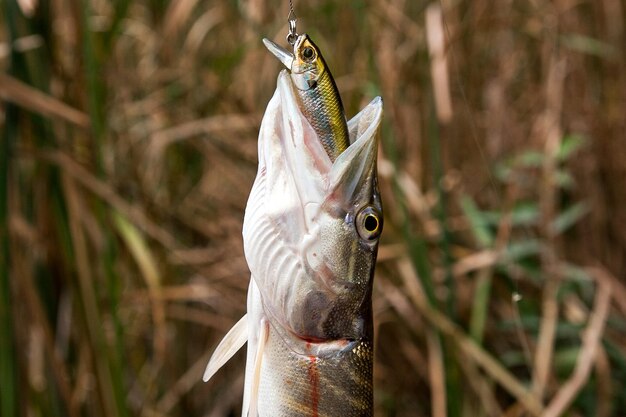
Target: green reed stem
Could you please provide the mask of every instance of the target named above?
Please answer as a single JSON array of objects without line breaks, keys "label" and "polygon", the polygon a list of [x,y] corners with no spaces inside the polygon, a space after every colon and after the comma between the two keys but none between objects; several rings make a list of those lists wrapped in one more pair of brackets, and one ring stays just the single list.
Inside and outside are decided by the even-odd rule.
[{"label": "green reed stem", "polygon": [[476,287],[472,304],[472,314],[471,312],[469,331],[470,335],[478,344],[482,346],[483,338],[487,320],[487,316],[491,291],[493,274],[491,268],[485,268],[479,272],[476,284]]},{"label": "green reed stem", "polygon": [[455,290],[455,284],[452,272],[452,266],[454,261],[450,249],[452,239],[449,226],[447,212],[447,193],[443,186],[444,178],[444,171],[442,157],[442,143],[440,139],[440,129],[438,120],[434,110],[434,100],[431,99],[431,112],[428,125],[430,155],[431,159],[432,175],[437,197],[437,204],[435,207],[435,216],[439,222],[440,230],[439,246],[442,253],[445,277],[446,297],[445,307],[448,315],[452,320],[456,321]]},{"label": "green reed stem", "polygon": [[[81,9],[82,13],[83,45],[85,77],[93,137],[95,142],[96,173],[102,178],[106,177],[104,165],[105,140],[108,136],[106,110],[106,81],[103,71],[105,67],[104,63],[106,54],[113,48],[114,37],[119,25],[129,6],[128,1],[117,2],[111,31],[106,39],[96,39],[95,33],[90,30],[91,7],[89,1],[83,1]],[[121,417],[128,415],[125,399],[124,377],[121,364],[123,355],[124,337],[123,327],[118,312],[120,293],[119,279],[114,270],[114,266],[116,258],[116,249],[115,240],[108,227],[104,228],[105,243],[100,262],[105,274],[110,313],[115,335],[112,348],[100,351],[106,357],[111,375],[112,389],[118,412]],[[95,205],[96,216],[102,224],[108,222],[107,207],[99,200]]]},{"label": "green reed stem", "polygon": [[17,108],[9,103],[6,107],[6,123],[3,137],[0,141],[0,388],[0,415],[8,417],[17,416],[16,396],[17,392],[17,376],[16,371],[17,359],[15,349],[12,308],[11,285],[9,277],[10,265],[8,203],[8,181],[10,166],[12,144],[16,135],[15,125]]},{"label": "green reed stem", "polygon": [[[18,360],[15,343],[14,317],[12,313],[12,297],[10,277],[10,259],[11,255],[9,233],[9,179],[12,168],[13,146],[18,136],[18,108],[9,102],[6,106],[5,121],[5,127],[3,137],[0,141],[0,415],[8,417],[18,416],[17,402],[18,386],[17,364]],[[9,34],[9,41],[17,38],[16,18],[19,13],[16,1],[9,1],[5,3],[4,14]],[[11,63],[9,69],[10,74],[15,73],[16,64],[20,58],[12,48],[11,50]]]},{"label": "green reed stem", "polygon": [[[436,115],[434,99],[431,94],[429,119],[428,124],[428,135],[433,179],[437,197],[437,204],[435,208],[435,216],[439,222],[440,230],[439,245],[442,257],[445,276],[444,280],[446,292],[445,310],[452,321],[456,321],[456,303],[455,285],[452,270],[453,259],[450,251],[451,239],[449,228],[447,212],[447,193],[443,186],[444,176],[444,171],[442,157],[442,146],[439,122]],[[456,363],[456,356],[454,350],[454,342],[445,339],[442,344],[444,360],[447,396],[446,394],[448,417],[459,417],[462,411],[463,395],[463,389],[459,367]]]}]

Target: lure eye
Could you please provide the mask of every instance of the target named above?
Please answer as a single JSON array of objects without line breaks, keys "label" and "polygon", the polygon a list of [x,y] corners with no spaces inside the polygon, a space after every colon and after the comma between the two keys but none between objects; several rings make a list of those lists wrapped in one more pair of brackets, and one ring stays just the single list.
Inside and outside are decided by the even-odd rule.
[{"label": "lure eye", "polygon": [[305,47],[302,51],[302,55],[304,59],[308,62],[314,61],[313,60],[315,56],[315,53],[312,47]]},{"label": "lure eye", "polygon": [[356,228],[359,235],[364,241],[374,241],[379,237],[382,231],[382,217],[379,211],[371,206],[367,206],[358,213],[356,217]]}]

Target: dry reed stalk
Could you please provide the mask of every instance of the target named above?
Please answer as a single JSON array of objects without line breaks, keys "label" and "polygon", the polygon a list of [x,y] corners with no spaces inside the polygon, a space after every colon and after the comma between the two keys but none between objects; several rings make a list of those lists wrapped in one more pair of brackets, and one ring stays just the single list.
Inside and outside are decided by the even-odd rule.
[{"label": "dry reed stalk", "polygon": [[403,244],[390,244],[386,245],[382,244],[379,248],[377,256],[377,262],[384,262],[390,260],[396,259],[402,257],[406,255],[406,250]]},{"label": "dry reed stalk", "polygon": [[182,305],[168,305],[165,312],[167,318],[179,320],[199,324],[205,327],[214,329],[221,334],[225,334],[230,330],[231,326],[226,323],[221,315],[209,312],[196,308],[187,307]]},{"label": "dry reed stalk", "polygon": [[181,399],[181,397],[191,390],[200,380],[212,353],[211,351],[207,351],[204,355],[200,356],[193,364],[167,391],[158,401],[155,407],[161,415],[168,415],[171,411]]},{"label": "dry reed stalk", "polygon": [[559,417],[564,413],[588,379],[593,365],[596,360],[600,344],[606,321],[608,317],[611,300],[611,286],[604,283],[596,279],[597,285],[597,290],[594,305],[594,309],[589,318],[588,324],[582,335],[582,344],[580,352],[577,359],[576,367],[570,378],[562,385],[549,403],[544,411],[543,417]]},{"label": "dry reed stalk", "polygon": [[469,386],[475,391],[480,402],[479,408],[488,416],[493,417],[501,417],[503,412],[499,405],[494,393],[493,386],[480,372],[476,365],[472,362],[463,360],[465,358],[460,358],[459,363],[462,370],[466,374]]},{"label": "dry reed stalk", "polygon": [[238,404],[241,399],[243,392],[243,387],[244,377],[242,373],[237,378],[233,379],[225,390],[225,392],[220,401],[217,401],[211,411],[207,413],[207,417],[222,417],[227,414],[232,409],[238,407]]},{"label": "dry reed stalk", "polygon": [[446,54],[446,44],[443,26],[443,18],[441,8],[438,3],[433,3],[426,8],[426,30],[431,66],[431,75],[437,115],[439,121],[443,126],[451,122],[453,114],[450,93],[448,69]]},{"label": "dry reed stalk", "polygon": [[75,372],[76,372],[74,389],[72,393],[72,402],[78,405],[83,405],[89,401],[92,395],[98,395],[92,392],[98,390],[95,386],[95,380],[92,368],[93,358],[90,352],[90,348],[87,342],[78,346],[78,358],[75,367]]},{"label": "dry reed stalk", "polygon": [[614,294],[613,301],[621,312],[622,315],[626,316],[626,286],[623,281],[602,266],[596,266],[592,267],[586,268],[586,272],[597,280],[602,282],[602,285],[606,285],[610,286]]},{"label": "dry reed stalk", "polygon": [[178,33],[188,20],[197,4],[199,0],[179,0],[169,4],[169,6],[164,15],[165,19],[163,27],[164,39],[171,39],[177,36]]},{"label": "dry reed stalk", "polygon": [[43,45],[43,38],[39,35],[25,35],[27,36],[20,37],[16,39],[11,43],[5,42],[0,42],[0,60],[6,59],[9,55],[12,49],[19,53],[23,53],[39,48]]},{"label": "dry reed stalk", "polygon": [[184,43],[184,47],[185,53],[191,57],[197,56],[202,45],[213,28],[225,19],[223,7],[216,6],[208,10],[193,23],[190,28]]},{"label": "dry reed stalk", "polygon": [[439,335],[432,329],[426,330],[426,336],[428,356],[428,363],[431,397],[432,417],[445,417],[448,415],[447,410],[447,401],[446,397],[447,393],[446,386],[445,368],[442,347]]},{"label": "dry reed stalk", "polygon": [[534,416],[540,416],[543,411],[543,406],[537,397],[525,387],[491,355],[480,347],[471,339],[455,324],[439,311],[429,306],[421,290],[417,285],[418,280],[410,266],[399,263],[398,267],[408,296],[418,311],[439,331],[454,342],[457,347],[512,395]]},{"label": "dry reed stalk", "polygon": [[411,178],[407,172],[398,172],[394,170],[388,174],[388,178],[393,177],[397,178],[398,183],[406,199],[406,203],[414,214],[417,215],[424,227],[424,234],[430,238],[434,238],[440,235],[440,228],[438,223],[434,218],[431,212],[432,208],[432,204],[417,183]]},{"label": "dry reed stalk", "polygon": [[[49,361],[53,376],[69,416],[74,417],[79,416],[78,405],[72,398],[72,382],[63,356],[55,344],[55,334],[49,323],[46,312],[40,298],[39,293],[33,282],[34,276],[29,266],[32,262],[24,243],[20,243],[16,236],[12,236],[14,243],[14,249],[21,248],[13,253],[13,263],[15,277],[20,277],[13,280],[16,287],[16,298],[23,300],[31,320],[24,321],[32,321],[32,326],[42,333],[41,341],[44,343],[38,348],[43,348]],[[13,186],[11,190],[13,194],[9,201],[9,208],[11,217],[15,217],[15,213],[21,209],[18,205],[19,198],[17,188]]]},{"label": "dry reed stalk", "polygon": [[618,0],[603,0],[605,18],[606,20],[609,37],[612,41],[617,43],[624,36],[624,22],[622,18],[624,15],[624,6],[622,2]]},{"label": "dry reed stalk", "polygon": [[540,123],[540,133],[545,139],[545,156],[542,171],[542,184],[539,199],[542,227],[542,232],[549,246],[542,254],[542,265],[545,276],[545,283],[542,302],[542,316],[534,359],[533,378],[533,390],[539,398],[543,398],[551,375],[556,329],[558,322],[559,308],[557,295],[562,277],[558,265],[557,243],[556,236],[552,228],[552,223],[556,216],[557,210],[555,177],[557,165],[557,154],[562,136],[562,132],[560,120],[562,112],[563,89],[566,72],[566,60],[551,56],[546,83],[546,107]]},{"label": "dry reed stalk", "polygon": [[479,270],[491,268],[500,260],[501,256],[497,251],[488,249],[468,254],[469,255],[463,257],[456,262],[453,267],[453,274],[457,277],[466,276],[471,273]]},{"label": "dry reed stalk", "polygon": [[597,385],[597,395],[598,399],[594,417],[611,417],[613,408],[612,401],[614,394],[611,371],[611,365],[607,354],[601,343],[600,343],[596,357],[595,364],[595,369]]},{"label": "dry reed stalk", "polygon": [[[33,317],[33,326],[38,326],[43,335],[41,339],[44,345],[39,347],[45,349],[47,359],[48,358],[56,386],[59,390],[65,405],[68,416],[73,417],[79,416],[78,407],[78,403],[73,399],[70,375],[63,357],[55,346],[54,339],[54,334],[48,323],[44,310],[38,297],[37,292],[32,283],[32,277],[23,268],[19,267],[17,272],[21,279],[23,288],[19,289],[21,295],[26,301],[29,310]],[[22,263],[21,260],[16,260],[15,265]]]},{"label": "dry reed stalk", "polygon": [[68,210],[70,222],[70,229],[73,247],[75,251],[77,275],[77,284],[82,300],[82,306],[84,314],[84,324],[89,341],[95,372],[98,382],[98,388],[101,398],[100,403],[105,415],[119,415],[118,407],[113,390],[113,385],[111,371],[108,364],[108,352],[105,341],[102,336],[101,329],[102,322],[98,307],[98,303],[94,287],[94,282],[91,272],[87,246],[80,222],[81,213],[84,209],[81,205],[81,198],[78,193],[73,179],[65,175],[62,180],[65,196],[68,203]]},{"label": "dry reed stalk", "polygon": [[171,249],[175,249],[180,246],[176,239],[165,229],[158,225],[148,218],[144,211],[140,207],[132,205],[125,200],[108,184],[100,180],[85,168],[72,159],[71,157],[60,152],[53,151],[38,153],[36,157],[60,167],[63,171],[67,175],[104,201],[127,218],[131,220],[135,225],[153,239],[157,241],[166,248]]},{"label": "dry reed stalk", "polygon": [[225,115],[211,116],[203,119],[195,120],[160,130],[153,133],[150,143],[150,152],[158,155],[162,152],[164,148],[172,144],[185,139],[202,134],[211,134],[218,131],[228,131],[232,132],[252,130],[260,125],[260,114],[234,114],[232,115]]},{"label": "dry reed stalk", "polygon": [[90,120],[87,114],[68,105],[54,97],[44,93],[4,73],[0,72],[0,97],[10,102],[12,102],[29,110],[47,116],[59,118],[86,130],[90,125]]},{"label": "dry reed stalk", "polygon": [[220,295],[214,288],[209,285],[197,283],[163,286],[158,292],[152,292],[148,290],[142,289],[130,291],[125,295],[125,301],[132,303],[149,301],[151,297],[158,298],[165,301],[208,301],[214,298],[218,298]]}]

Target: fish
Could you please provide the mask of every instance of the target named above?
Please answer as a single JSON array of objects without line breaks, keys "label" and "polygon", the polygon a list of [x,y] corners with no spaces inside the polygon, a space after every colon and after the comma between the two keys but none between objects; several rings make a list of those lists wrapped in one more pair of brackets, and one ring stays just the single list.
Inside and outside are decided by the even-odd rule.
[{"label": "fish", "polygon": [[300,102],[300,91],[292,73],[284,69],[279,73],[275,92],[268,104],[261,123],[258,141],[258,168],[245,211],[242,235],[245,256],[251,275],[248,291],[247,312],[233,327],[218,345],[208,363],[203,379],[207,381],[247,342],[247,353],[242,411],[242,417],[369,417],[373,415],[373,345],[372,289],[378,244],[383,227],[383,210],[377,179],[378,132],[382,117],[382,99],[377,97],[347,123],[349,145],[333,160],[326,150],[320,136]]},{"label": "fish", "polygon": [[330,70],[319,49],[307,34],[300,34],[295,40],[292,53],[268,39],[262,39],[265,45],[283,64],[289,71],[293,83],[296,88],[296,95],[298,103],[303,113],[317,134],[331,160],[334,161],[349,145],[349,138],[346,118],[340,95]]}]

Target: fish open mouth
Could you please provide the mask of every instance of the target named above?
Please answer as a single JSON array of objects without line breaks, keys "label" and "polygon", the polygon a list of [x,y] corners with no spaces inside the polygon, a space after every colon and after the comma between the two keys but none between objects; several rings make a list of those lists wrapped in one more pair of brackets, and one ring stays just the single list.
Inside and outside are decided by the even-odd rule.
[{"label": "fish open mouth", "polygon": [[[359,306],[365,304],[369,293],[370,272],[363,272],[359,282],[353,282],[350,273],[341,272],[357,261],[347,254],[341,262],[347,264],[336,269],[338,264],[330,259],[324,245],[332,245],[335,238],[350,241],[345,250],[363,246],[354,230],[350,231],[341,225],[348,221],[343,213],[353,210],[364,202],[371,204],[372,196],[377,195],[376,182],[377,131],[382,115],[382,100],[376,98],[348,123],[351,144],[332,162],[313,128],[299,108],[289,73],[284,69],[279,75],[276,93],[270,102],[263,121],[259,142],[259,175],[248,204],[244,226],[244,249],[265,313],[273,327],[295,354],[327,356],[350,348],[366,332]],[[351,235],[329,237],[322,231],[327,220]],[[364,250],[371,266],[374,247]],[[338,318],[338,312],[346,313]]]},{"label": "fish open mouth", "polygon": [[[327,176],[331,187],[343,182],[347,179],[349,183],[353,185],[361,178],[374,175],[377,152],[377,132],[382,116],[382,100],[379,96],[348,122],[350,146],[340,154],[333,164],[307,119],[301,112],[297,103],[292,82],[287,71],[283,70],[278,76],[278,88],[281,101],[282,124],[283,134],[288,133],[289,139],[283,141],[283,152],[290,157],[299,154],[293,161],[301,162],[308,157],[316,171],[308,173]],[[301,178],[310,164],[299,164],[292,167],[292,174]],[[352,185],[347,188],[354,189]]]}]

